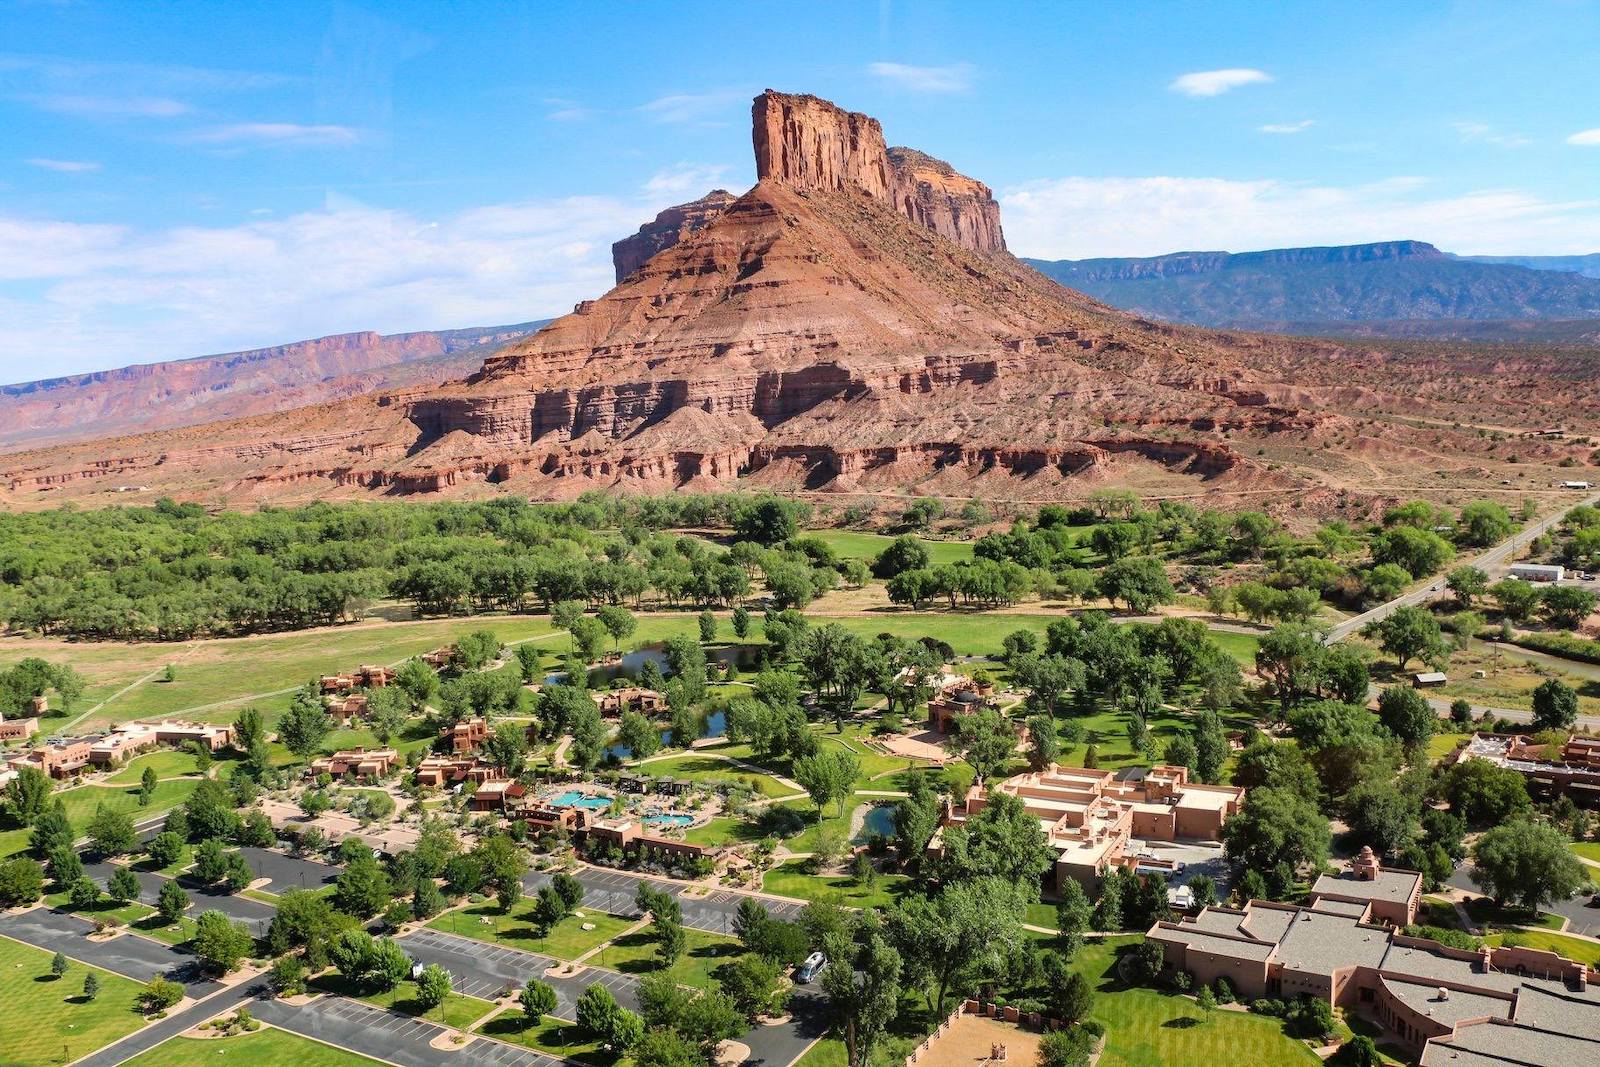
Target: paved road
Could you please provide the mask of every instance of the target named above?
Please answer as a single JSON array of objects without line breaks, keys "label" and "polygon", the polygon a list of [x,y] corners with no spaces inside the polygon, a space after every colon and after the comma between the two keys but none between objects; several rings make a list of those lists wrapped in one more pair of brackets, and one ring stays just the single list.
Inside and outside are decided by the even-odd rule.
[{"label": "paved road", "polygon": [[535,1051],[480,1039],[454,1050],[434,1048],[430,1043],[447,1033],[442,1026],[340,997],[321,996],[303,1006],[292,1006],[277,1000],[265,1000],[251,1009],[258,1018],[288,1031],[404,1067],[437,1067],[444,1063],[466,1067],[564,1067],[564,1061]]},{"label": "paved road", "polygon": [[153,1023],[119,1041],[103,1047],[76,1062],[76,1067],[114,1067],[209,1019],[232,1011],[257,997],[267,986],[256,978],[230,987],[221,987],[209,997]]},{"label": "paved road", "polygon": [[[1600,907],[1590,903],[1592,894],[1585,892],[1566,901],[1545,905],[1542,910],[1561,915],[1569,920],[1568,932],[1594,937],[1600,935]],[[1462,863],[1448,880],[1450,886],[1478,895],[1483,893],[1471,879],[1471,860]]]},{"label": "paved road", "polygon": [[[584,867],[572,873],[585,888],[584,904],[592,908],[623,916],[638,914],[634,902],[639,884],[644,881],[658,890],[668,892],[679,900],[685,926],[713,932],[733,935],[737,907],[747,895],[723,890],[715,890],[703,897],[684,895],[689,887],[679,883],[616,871]],[[803,904],[757,898],[774,917],[791,921],[801,912]],[[552,873],[533,872],[525,877],[524,884],[531,894],[550,883]]]},{"label": "paved road", "polygon": [[[1520,530],[1510,538],[1470,559],[1456,561],[1461,565],[1471,565],[1487,571],[1512,561],[1516,551],[1538,537],[1559,525],[1567,511],[1576,506],[1600,504],[1600,495],[1592,495],[1565,505],[1555,513]],[[1357,632],[1368,623],[1382,620],[1402,606],[1416,606],[1436,598],[1444,587],[1441,578],[1421,587],[1343,621],[1331,628],[1326,639],[1329,644],[1338,641]]]},{"label": "paved road", "polygon": [[[189,914],[194,917],[207,910],[219,910],[231,919],[245,923],[254,936],[263,937],[275,913],[273,908],[266,904],[230,893],[216,887],[202,885],[191,879],[180,876],[177,880],[191,898],[192,904]],[[135,869],[140,885],[139,901],[155,907],[162,886],[171,879],[167,876]],[[85,873],[104,886],[118,867],[106,860],[85,864]]]},{"label": "paved road", "polygon": [[245,846],[239,850],[258,877],[270,880],[263,888],[269,892],[280,895],[292,888],[317,889],[336,880],[340,872],[338,867],[257,847]]},{"label": "paved road", "polygon": [[50,952],[60,951],[66,955],[142,983],[162,975],[184,983],[190,997],[202,998],[218,991],[221,986],[201,973],[193,957],[173,947],[135,935],[126,934],[109,940],[95,940],[86,936],[94,929],[89,922],[70,914],[39,908],[25,912],[0,915],[0,933]]}]

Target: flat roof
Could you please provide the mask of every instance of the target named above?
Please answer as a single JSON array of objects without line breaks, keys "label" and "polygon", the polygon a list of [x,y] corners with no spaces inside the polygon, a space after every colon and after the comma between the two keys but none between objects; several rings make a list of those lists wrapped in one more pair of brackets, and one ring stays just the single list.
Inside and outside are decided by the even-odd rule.
[{"label": "flat roof", "polygon": [[1422,876],[1415,872],[1383,869],[1372,879],[1362,879],[1349,872],[1319,876],[1311,889],[1311,896],[1324,895],[1369,900],[1400,902],[1407,901],[1421,884]]},{"label": "flat roof", "polygon": [[1349,966],[1377,967],[1382,961],[1389,944],[1388,929],[1363,925],[1353,918],[1300,909],[1279,943],[1278,959],[1288,968],[1306,973],[1327,975]]},{"label": "flat roof", "polygon": [[1266,962],[1278,947],[1271,942],[1260,942],[1237,937],[1227,937],[1209,932],[1190,922],[1184,922],[1171,926],[1161,926],[1148,936],[1158,940],[1168,940],[1222,956]]}]

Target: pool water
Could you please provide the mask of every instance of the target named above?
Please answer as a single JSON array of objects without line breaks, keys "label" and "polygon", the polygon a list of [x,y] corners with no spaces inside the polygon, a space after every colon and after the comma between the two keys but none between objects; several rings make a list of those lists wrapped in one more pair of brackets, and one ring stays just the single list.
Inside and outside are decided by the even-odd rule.
[{"label": "pool water", "polygon": [[573,790],[559,795],[550,802],[552,807],[558,808],[573,807],[579,807],[595,809],[605,809],[611,807],[611,798],[599,796],[590,796],[580,792]]},{"label": "pool water", "polygon": [[648,825],[682,827],[686,828],[692,825],[694,821],[694,816],[683,814],[658,814],[646,816],[643,821]]},{"label": "pool water", "polygon": [[858,841],[865,841],[875,833],[887,838],[894,838],[893,805],[881,804],[872,807],[866,812],[862,828],[856,839]]}]

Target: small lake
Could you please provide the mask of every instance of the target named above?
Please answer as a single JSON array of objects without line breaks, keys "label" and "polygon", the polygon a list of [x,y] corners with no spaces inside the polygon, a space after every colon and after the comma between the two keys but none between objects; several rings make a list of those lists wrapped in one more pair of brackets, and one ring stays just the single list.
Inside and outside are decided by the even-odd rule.
[{"label": "small lake", "polygon": [[855,843],[865,842],[875,834],[892,839],[894,834],[894,823],[893,818],[894,804],[877,804],[868,809],[861,829],[854,840]]},{"label": "small lake", "polygon": [[[720,707],[705,716],[701,738],[718,738],[726,736],[726,711]],[[632,757],[632,750],[619,743],[614,743],[605,750],[605,756],[614,756],[621,761]],[[661,734],[661,741],[663,748],[670,742],[671,729],[662,729]]]}]

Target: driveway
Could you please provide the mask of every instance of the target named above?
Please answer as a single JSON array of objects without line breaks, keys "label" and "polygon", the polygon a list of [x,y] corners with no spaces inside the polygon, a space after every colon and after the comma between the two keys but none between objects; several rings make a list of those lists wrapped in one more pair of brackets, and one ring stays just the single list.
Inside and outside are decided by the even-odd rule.
[{"label": "driveway", "polygon": [[[1600,936],[1600,907],[1590,903],[1592,893],[1584,892],[1568,900],[1544,905],[1542,910],[1565,917],[1569,922],[1567,932],[1594,937]],[[1449,886],[1476,895],[1484,895],[1471,878],[1471,860],[1463,862],[1446,882]]]},{"label": "driveway", "polygon": [[191,997],[204,998],[222,987],[200,973],[193,957],[173,947],[129,933],[109,940],[92,940],[87,935],[93,928],[88,922],[70,914],[37,908],[23,913],[0,915],[0,933],[49,952],[59,951],[68,956],[143,983],[157,976],[166,976],[182,982]]},{"label": "driveway", "polygon": [[213,995],[152,1024],[77,1061],[75,1067],[114,1067],[215,1016],[228,1013],[249,1002],[266,989],[266,983],[257,978],[228,988],[221,988]]},{"label": "driveway", "polygon": [[[218,910],[231,919],[245,923],[254,936],[263,937],[275,913],[273,908],[266,904],[230,893],[218,887],[202,885],[192,879],[180,876],[177,880],[191,898],[192,904],[188,914],[194,917],[207,910]],[[165,876],[145,871],[134,870],[140,884],[139,901],[155,907],[162,887],[170,879]],[[118,868],[105,860],[85,865],[85,875],[105,885]]]},{"label": "driveway", "polygon": [[[633,900],[642,881],[679,899],[685,926],[732,936],[735,930],[734,920],[740,903],[748,895],[724,890],[714,890],[704,897],[684,895],[688,887],[678,883],[617,871],[583,867],[573,873],[585,890],[584,904],[588,907],[623,916],[638,914]],[[776,919],[793,920],[804,908],[800,903],[757,898]],[[525,877],[524,882],[531,894],[550,882],[552,873],[534,872]]]},{"label": "driveway", "polygon": [[263,888],[269,892],[280,895],[292,888],[316,889],[337,879],[340,872],[338,867],[252,846],[244,846],[239,850],[256,876],[270,880]]},{"label": "driveway", "polygon": [[278,1000],[265,1000],[251,1009],[260,1020],[291,1032],[402,1067],[435,1067],[446,1062],[464,1067],[566,1067],[563,1060],[527,1049],[478,1038],[453,1052],[431,1047],[430,1042],[446,1033],[442,1027],[341,997],[323,996],[301,1006],[290,1006]]},{"label": "driveway", "polygon": [[424,964],[435,963],[450,971],[455,990],[484,999],[494,1000],[511,988],[521,988],[531,976],[540,978],[555,987],[558,1001],[554,1014],[565,1019],[575,1019],[577,1000],[590,985],[598,983],[609,987],[619,1003],[631,1010],[638,1010],[637,979],[607,970],[588,968],[571,978],[546,978],[545,971],[559,963],[552,958],[507,947],[491,945],[465,937],[424,928],[400,938],[399,942],[413,959]]}]

